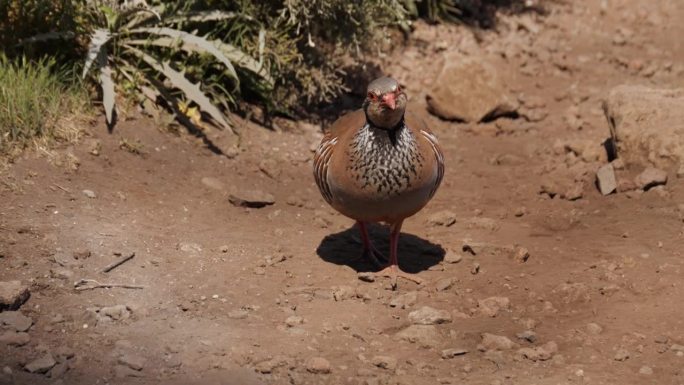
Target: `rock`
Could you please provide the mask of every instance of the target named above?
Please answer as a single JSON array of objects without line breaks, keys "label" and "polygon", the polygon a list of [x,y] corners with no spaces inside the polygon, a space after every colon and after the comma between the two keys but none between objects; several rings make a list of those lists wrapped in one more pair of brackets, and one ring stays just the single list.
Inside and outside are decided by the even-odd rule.
[{"label": "rock", "polygon": [[65,361],[61,362],[59,362],[48,372],[47,376],[50,378],[54,379],[58,379],[64,376],[69,369],[69,363]]},{"label": "rock", "polygon": [[463,56],[459,54],[454,57],[448,57],[443,68],[433,83],[432,88],[426,97],[429,111],[442,119],[469,122],[479,122],[483,120],[492,119],[505,115],[514,113],[518,109],[517,101],[507,95],[507,88],[500,76],[500,72],[491,62],[490,58]]},{"label": "rock", "polygon": [[53,367],[57,364],[56,360],[54,358],[51,354],[47,353],[45,355],[39,358],[32,361],[24,366],[25,370],[31,373],[45,373],[49,371]]},{"label": "rock", "polygon": [[329,361],[324,358],[320,357],[311,357],[306,361],[305,366],[307,371],[311,373],[318,374],[327,374],[331,373],[331,365]]},{"label": "rock", "polygon": [[118,364],[126,366],[134,370],[139,371],[143,369],[146,360],[142,357],[137,355],[131,354],[122,354],[117,360]]},{"label": "rock", "polygon": [[116,365],[114,368],[114,374],[116,378],[139,377],[143,377],[143,374],[139,371],[130,368],[130,367],[123,365]]},{"label": "rock", "polygon": [[0,325],[5,325],[14,330],[18,332],[24,332],[28,330],[33,325],[33,320],[29,317],[25,316],[19,311],[6,311],[1,313],[0,314]]},{"label": "rock", "polygon": [[304,319],[302,317],[293,315],[293,316],[288,317],[285,321],[285,323],[288,327],[292,327],[303,324],[304,323]]},{"label": "rock", "polygon": [[389,306],[392,307],[396,307],[402,309],[408,308],[412,306],[417,302],[418,296],[418,291],[411,291],[404,294],[399,295],[395,297],[390,301]]},{"label": "rock", "polygon": [[374,282],[376,278],[376,276],[374,273],[370,272],[361,272],[357,273],[357,278],[362,281],[367,282]]},{"label": "rock", "polygon": [[651,167],[647,167],[644,171],[637,176],[634,181],[638,188],[646,191],[653,187],[660,185],[666,185],[668,178],[667,172],[656,168]]},{"label": "rock", "polygon": [[179,242],[176,246],[177,250],[179,250],[186,253],[195,254],[202,252],[202,246],[199,244],[191,242]]},{"label": "rock", "polygon": [[516,335],[517,338],[532,343],[536,342],[537,338],[537,334],[533,331],[529,330],[527,330],[517,334]]},{"label": "rock", "polygon": [[96,194],[91,190],[86,190],[88,189],[82,191],[82,193],[87,197],[91,199],[93,199],[97,197]]},{"label": "rock", "polygon": [[30,296],[29,286],[23,284],[17,280],[12,281],[0,281],[0,311],[7,310],[17,310],[23,303],[27,301]]},{"label": "rock", "polygon": [[255,208],[261,208],[275,203],[275,199],[273,195],[269,193],[259,190],[244,190],[246,191],[237,192],[229,195],[229,202],[235,206]]},{"label": "rock", "polygon": [[371,361],[373,365],[383,369],[391,370],[392,371],[396,369],[397,365],[397,359],[393,357],[389,356],[385,356],[379,355],[374,357]]},{"label": "rock", "polygon": [[449,210],[442,210],[431,215],[428,219],[428,224],[434,226],[443,226],[448,227],[456,223],[456,214]]},{"label": "rock", "polygon": [[585,328],[588,333],[594,335],[598,335],[602,333],[603,331],[603,329],[599,324],[595,323],[588,323]]},{"label": "rock", "polygon": [[586,284],[582,283],[562,283],[555,289],[561,293],[562,293],[563,299],[565,303],[588,302],[591,298],[589,294],[589,290]]},{"label": "rock", "polygon": [[684,178],[684,163],[681,163],[676,173],[677,178]]},{"label": "rock", "polygon": [[446,254],[444,258],[444,262],[452,264],[461,262],[463,258],[463,256],[459,253],[449,250]]},{"label": "rock", "polygon": [[445,291],[449,289],[453,286],[456,281],[454,278],[446,278],[439,280],[435,285],[435,290],[438,291]]},{"label": "rock", "polygon": [[247,318],[249,314],[247,310],[242,309],[239,309],[231,311],[228,313],[228,317],[232,319],[243,319]]},{"label": "rock", "polygon": [[448,311],[435,309],[427,306],[423,306],[423,307],[417,310],[410,312],[408,316],[409,321],[416,325],[430,325],[446,323],[450,323],[452,320],[451,315]]},{"label": "rock", "polygon": [[211,188],[212,189],[220,191],[224,191],[225,190],[225,186],[221,181],[216,178],[210,177],[204,177],[201,179],[201,183],[207,187]]},{"label": "rock", "polygon": [[527,262],[530,256],[529,250],[525,247],[521,246],[518,246],[514,248],[512,255],[513,260],[519,263],[522,263]]},{"label": "rock", "polygon": [[411,325],[395,334],[394,339],[417,344],[421,347],[426,348],[431,348],[436,346],[441,342],[439,334],[436,327],[432,325]]},{"label": "rock", "polygon": [[336,302],[337,301],[342,301],[347,299],[354,298],[356,295],[356,291],[353,287],[345,285],[343,285],[339,286],[333,287],[333,296]]},{"label": "rock", "polygon": [[21,346],[25,345],[30,342],[30,336],[28,333],[22,332],[11,331],[7,331],[0,335],[0,344],[11,346]]},{"label": "rock", "polygon": [[518,345],[505,336],[501,336],[488,333],[484,333],[482,336],[482,340],[481,345],[483,351],[492,350],[510,350]]},{"label": "rock", "polygon": [[73,251],[72,255],[74,259],[79,260],[84,260],[90,257],[92,253],[91,252],[90,250],[86,249],[81,249]]},{"label": "rock", "polygon": [[545,361],[551,359],[558,350],[558,346],[553,340],[543,345],[535,348],[521,348],[516,352],[523,357],[533,361]]},{"label": "rock", "polygon": [[482,314],[491,317],[496,317],[501,310],[510,310],[510,300],[506,297],[490,297],[485,299],[478,301],[478,306]]},{"label": "rock", "polygon": [[70,270],[65,268],[53,268],[55,269],[50,269],[50,276],[53,278],[58,279],[69,280],[73,278],[73,271]]},{"label": "rock", "polygon": [[602,107],[610,125],[611,138],[616,148],[618,157],[623,158],[626,163],[644,166],[653,166],[666,169],[672,166],[677,166],[684,163],[684,111],[681,107],[684,103],[684,89],[654,89],[646,86],[622,85],[611,90],[606,101]]},{"label": "rock", "polygon": [[619,361],[623,361],[627,360],[630,356],[630,353],[625,349],[619,349],[616,353],[614,357],[614,360]]},{"label": "rock", "polygon": [[639,373],[643,375],[651,375],[653,374],[653,370],[651,367],[647,366],[643,366],[639,369]]},{"label": "rock", "polygon": [[104,318],[108,318],[112,320],[121,320],[129,318],[131,314],[130,309],[125,305],[116,305],[114,306],[101,308],[98,313],[101,318],[100,319]]},{"label": "rock", "polygon": [[612,164],[605,164],[598,169],[596,174],[597,180],[597,184],[602,195],[609,195],[617,189],[617,183],[614,170]]},{"label": "rock", "polygon": [[446,349],[442,350],[441,355],[442,359],[450,359],[459,356],[464,355],[468,353],[468,350],[464,349],[456,348],[449,348],[451,349]]},{"label": "rock", "polygon": [[583,191],[584,187],[582,183],[575,183],[569,188],[564,192],[561,195],[562,198],[567,200],[574,201],[582,198],[583,196]]}]

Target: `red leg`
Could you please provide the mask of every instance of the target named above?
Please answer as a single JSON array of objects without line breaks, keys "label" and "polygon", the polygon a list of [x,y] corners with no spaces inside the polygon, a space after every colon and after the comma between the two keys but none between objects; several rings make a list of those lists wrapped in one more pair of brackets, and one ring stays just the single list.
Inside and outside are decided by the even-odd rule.
[{"label": "red leg", "polygon": [[367,258],[377,266],[381,267],[385,265],[379,261],[382,260],[386,260],[385,256],[375,248],[370,239],[368,232],[366,223],[361,221],[357,221],[358,226],[360,230],[362,242],[363,242],[363,256]]},{"label": "red leg", "polygon": [[397,284],[397,278],[400,277],[409,280],[418,284],[422,283],[423,280],[412,274],[407,273],[398,268],[398,242],[403,221],[398,221],[390,225],[391,232],[390,235],[390,264],[384,269],[377,273],[377,274],[389,277],[391,281],[392,288],[396,290]]}]

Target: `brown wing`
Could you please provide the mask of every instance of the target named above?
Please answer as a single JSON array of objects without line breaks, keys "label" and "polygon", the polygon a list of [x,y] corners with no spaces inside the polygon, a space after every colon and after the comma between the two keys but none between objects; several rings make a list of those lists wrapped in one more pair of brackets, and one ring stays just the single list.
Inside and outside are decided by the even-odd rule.
[{"label": "brown wing", "polygon": [[433,151],[437,165],[437,177],[434,185],[430,193],[430,198],[432,198],[441,184],[444,176],[445,169],[444,156],[436,136],[432,133],[422,119],[421,119],[411,112],[406,112],[405,121],[408,127],[412,129],[414,133],[422,135],[427,140]]},{"label": "brown wing", "polygon": [[327,177],[328,169],[332,155],[335,149],[340,137],[362,127],[365,122],[365,114],[361,109],[344,115],[334,122],[332,126],[328,129],[314,155],[314,175],[316,183],[324,199],[330,204],[332,203],[332,196]]}]

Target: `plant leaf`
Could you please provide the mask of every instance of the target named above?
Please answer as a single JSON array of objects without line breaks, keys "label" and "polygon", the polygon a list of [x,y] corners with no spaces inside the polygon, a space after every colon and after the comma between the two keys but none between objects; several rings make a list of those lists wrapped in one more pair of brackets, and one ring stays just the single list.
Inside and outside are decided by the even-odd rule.
[{"label": "plant leaf", "polygon": [[181,48],[186,51],[191,52],[204,53],[208,53],[212,55],[220,62],[224,64],[229,74],[234,79],[237,89],[239,86],[239,78],[231,61],[223,51],[224,46],[233,47],[218,41],[210,41],[204,38],[187,32],[164,27],[158,28],[140,28],[129,31],[132,33],[143,33],[167,36],[180,40],[182,43]]},{"label": "plant leaf", "polygon": [[82,76],[84,79],[93,63],[97,58],[99,63],[103,63],[103,61],[98,59],[98,58],[102,56],[106,57],[107,54],[105,45],[109,40],[112,36],[107,29],[96,29],[91,37],[91,41],[88,52],[83,71]]},{"label": "plant leaf", "polygon": [[[236,65],[252,72],[261,77],[272,86],[274,81],[262,64],[233,46],[228,44],[222,43],[219,47],[222,53]],[[195,46],[191,44],[184,44],[182,40],[168,37],[161,37],[151,40],[146,40],[140,39],[127,41],[126,44],[137,45],[151,45],[169,48],[179,48],[189,53],[198,52],[202,52],[201,48]]]},{"label": "plant leaf", "polygon": [[232,12],[227,12],[219,10],[212,10],[210,11],[192,12],[177,16],[166,19],[164,23],[175,24],[185,22],[198,22],[219,21],[226,20],[234,18],[239,17],[243,18],[247,20],[253,20],[253,18],[247,15],[239,14]]},{"label": "plant leaf", "polygon": [[219,128],[227,128],[233,133],[233,129],[227,121],[225,116],[211,101],[204,93],[198,84],[191,83],[182,73],[177,71],[170,66],[168,61],[160,62],[146,53],[132,47],[128,47],[129,51],[140,58],[151,67],[165,76],[171,83],[174,87],[179,89],[185,94],[187,98],[191,100],[199,106],[201,110],[205,112],[218,124]]},{"label": "plant leaf", "polygon": [[106,119],[108,124],[111,125],[113,121],[115,109],[115,90],[114,83],[111,77],[112,71],[111,67],[105,64],[101,69],[100,74],[100,81],[102,89],[103,95],[103,103],[105,110]]}]

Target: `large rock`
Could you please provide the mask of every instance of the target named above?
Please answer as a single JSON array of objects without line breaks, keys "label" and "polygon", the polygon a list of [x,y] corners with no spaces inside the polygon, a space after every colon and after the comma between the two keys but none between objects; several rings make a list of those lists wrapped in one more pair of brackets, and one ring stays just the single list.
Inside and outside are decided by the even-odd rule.
[{"label": "large rock", "polygon": [[440,118],[468,122],[478,122],[513,113],[518,109],[517,101],[507,95],[507,89],[492,61],[486,57],[465,57],[457,55],[448,57],[443,68],[433,83],[433,87],[426,97],[429,110]]},{"label": "large rock", "polygon": [[668,90],[637,86],[621,85],[610,91],[608,98],[604,104],[604,111],[610,126],[611,136],[617,152],[617,156],[623,159],[626,164],[637,164],[643,167],[650,165],[665,169],[678,166],[684,162],[684,104],[684,89]]},{"label": "large rock", "polygon": [[0,312],[6,309],[13,310],[17,310],[29,298],[30,294],[28,286],[23,284],[19,281],[6,281],[0,282]]}]

